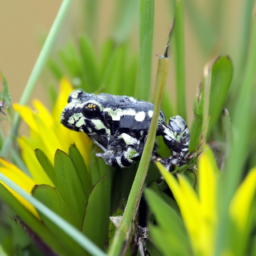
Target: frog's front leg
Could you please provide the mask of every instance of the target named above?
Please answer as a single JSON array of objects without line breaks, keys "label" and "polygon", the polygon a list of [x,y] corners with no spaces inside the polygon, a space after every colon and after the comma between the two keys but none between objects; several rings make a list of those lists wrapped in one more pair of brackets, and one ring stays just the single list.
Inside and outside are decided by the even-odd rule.
[{"label": "frog's front leg", "polygon": [[140,155],[139,154],[136,150],[136,149],[131,146],[128,146],[124,152],[123,150],[121,154],[118,154],[118,152],[114,152],[113,150],[108,150],[103,153],[99,153],[95,155],[97,156],[104,159],[105,163],[111,166],[113,166],[123,168],[131,166],[134,162],[135,161],[134,158],[136,158]]}]

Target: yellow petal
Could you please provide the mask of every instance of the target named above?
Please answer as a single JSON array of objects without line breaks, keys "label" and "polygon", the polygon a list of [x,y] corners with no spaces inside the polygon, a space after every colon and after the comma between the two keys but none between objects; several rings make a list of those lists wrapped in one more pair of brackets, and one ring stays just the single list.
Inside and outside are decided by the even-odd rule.
[{"label": "yellow petal", "polygon": [[69,96],[73,89],[73,88],[70,82],[65,78],[63,78],[60,83],[60,91],[59,96],[57,100],[52,113],[53,117],[56,122],[60,122],[60,120],[61,114],[64,108],[67,104],[67,101]]},{"label": "yellow petal", "polygon": [[165,179],[172,192],[179,207],[187,230],[190,238],[193,249],[195,253],[200,251],[198,240],[200,239],[200,209],[198,200],[195,193],[188,182],[186,181],[184,177],[179,177],[180,186],[174,177],[159,163],[156,164],[162,175]]},{"label": "yellow petal", "polygon": [[19,113],[24,121],[25,121],[30,128],[31,129],[35,131],[39,131],[38,130],[36,123],[34,119],[34,114],[32,110],[29,107],[20,105],[16,103],[13,104],[13,109]]},{"label": "yellow petal", "polygon": [[38,100],[34,100],[33,103],[34,106],[37,111],[36,115],[43,121],[46,126],[51,127],[53,126],[53,118],[45,106]]},{"label": "yellow petal", "polygon": [[217,203],[216,199],[217,195],[217,180],[218,170],[212,153],[209,147],[205,147],[205,148],[201,156],[200,156],[198,165],[199,167],[199,195],[201,206],[201,213],[205,220],[204,223],[205,227],[204,227],[207,231],[209,235],[215,234],[215,230],[217,219],[217,209],[216,211]]},{"label": "yellow petal", "polygon": [[55,132],[53,129],[53,128],[47,126],[40,118],[36,117],[35,116],[35,120],[38,127],[40,127],[40,129],[38,129],[38,135],[41,139],[47,149],[47,150],[51,155],[51,159],[55,158],[54,157],[54,155],[57,149],[59,149],[63,150],[63,145],[62,147],[63,139],[65,142],[65,138],[60,137],[59,134],[55,133]]},{"label": "yellow petal", "polygon": [[185,223],[185,225],[188,231],[192,246],[193,246],[195,253],[196,251],[199,256],[202,252],[205,252],[204,239],[206,234],[204,233],[202,227],[203,227],[203,223],[202,215],[201,210],[200,212],[201,207],[200,203],[195,191],[194,190],[191,186],[189,182],[183,176],[179,175],[178,174],[179,184],[180,182],[181,193],[183,194],[183,198],[181,202],[177,200],[177,202],[181,210],[182,215]]},{"label": "yellow petal", "polygon": [[[0,158],[0,163],[5,167],[0,167],[0,172],[17,184],[19,186],[28,193],[31,194],[31,192],[33,188],[36,184],[33,180],[12,164]],[[0,181],[19,201],[25,207],[33,214],[39,219],[40,219],[39,215],[35,208],[17,193]]]},{"label": "yellow petal", "polygon": [[256,167],[249,172],[245,179],[239,187],[232,200],[230,205],[229,212],[229,213],[231,217],[237,225],[240,231],[244,231],[246,227],[253,200],[256,190]]},{"label": "yellow petal", "polygon": [[34,154],[34,149],[30,147],[30,146],[25,138],[20,138],[19,137],[18,142],[21,148],[21,154],[24,161],[32,176],[34,181],[38,184],[47,184],[51,186],[54,186],[52,182],[44,171],[36,157],[35,152]]}]

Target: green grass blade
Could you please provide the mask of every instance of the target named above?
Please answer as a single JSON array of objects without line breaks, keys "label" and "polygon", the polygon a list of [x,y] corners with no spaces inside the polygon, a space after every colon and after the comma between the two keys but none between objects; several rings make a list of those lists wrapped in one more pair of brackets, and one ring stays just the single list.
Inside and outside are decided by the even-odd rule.
[{"label": "green grass blade", "polygon": [[199,9],[196,3],[196,2],[189,0],[184,0],[184,2],[188,16],[188,18],[190,18],[191,23],[194,28],[200,43],[203,49],[205,54],[208,54],[212,49],[215,42],[215,36],[216,38],[215,32],[212,27],[211,25],[206,18],[202,14]]},{"label": "green grass blade", "polygon": [[[41,72],[45,65],[47,60],[56,38],[65,16],[69,8],[69,6],[72,1],[73,0],[64,0],[60,8],[52,26],[47,38],[41,51],[29,78],[24,91],[20,100],[20,105],[25,105],[28,101],[32,93],[38,79],[41,73]],[[11,130],[2,147],[0,155],[4,157],[6,157],[7,154],[10,147],[11,140],[12,140],[14,136],[18,126],[20,117],[18,113],[16,113]]]},{"label": "green grass blade", "polygon": [[169,93],[166,87],[165,91],[162,104],[162,109],[165,114],[166,118],[169,119],[171,117],[176,115],[176,111],[175,110]]},{"label": "green grass blade", "polygon": [[255,1],[253,0],[242,1],[242,14],[241,21],[239,25],[237,33],[239,36],[237,42],[237,46],[236,46],[239,51],[236,51],[236,59],[237,63],[234,82],[232,85],[232,92],[231,90],[232,96],[231,94],[234,106],[236,103],[237,96],[238,96],[241,89],[240,87],[244,73],[246,64],[246,61],[248,57],[248,49],[250,40],[251,24],[251,14]]},{"label": "green grass blade", "polygon": [[99,2],[101,1],[97,0],[92,0],[94,1],[88,0],[82,1],[83,5],[84,3],[85,11],[85,16],[84,14],[85,21],[85,30],[94,43],[98,42],[97,41],[98,23],[98,18]]},{"label": "green grass blade", "polygon": [[186,120],[186,104],[185,71],[185,53],[184,30],[184,11],[183,0],[177,0],[176,2],[175,13],[175,21],[173,34],[174,42],[174,57],[176,81],[176,89],[177,109],[177,113],[181,116]]},{"label": "green grass blade", "polygon": [[152,62],[153,39],[154,21],[154,0],[141,0],[140,9],[140,54],[138,70],[136,85],[135,90],[135,97],[144,100],[148,101],[150,97],[151,80]]},{"label": "green grass blade", "polygon": [[227,215],[227,208],[237,186],[240,178],[243,172],[243,167],[248,151],[250,130],[251,130],[252,113],[251,108],[253,100],[254,102],[253,93],[255,79],[256,61],[256,14],[254,13],[253,19],[252,30],[250,54],[247,62],[245,75],[243,83],[242,82],[243,88],[241,92],[237,101],[233,119],[233,125],[235,133],[231,147],[230,153],[225,169],[224,175],[222,181],[222,185],[223,191],[221,191],[222,198],[221,202],[222,208],[219,229],[218,229],[216,245],[216,254],[214,255],[219,255],[222,249],[225,248],[224,238],[227,234],[227,227],[226,225],[228,216]]},{"label": "green grass blade", "polygon": [[16,192],[22,197],[34,206],[37,210],[43,214],[49,219],[52,221],[67,234],[83,248],[87,251],[92,255],[99,256],[106,256],[106,254],[97,247],[80,232],[66,221],[60,217],[44,205],[39,201],[30,195],[21,188],[11,180],[1,173],[0,174],[0,180],[5,184]]},{"label": "green grass blade", "polygon": [[122,0],[116,0],[116,16],[114,20],[114,31],[112,35],[113,40],[117,43],[117,44],[122,43],[126,40],[132,30],[133,25],[137,19],[139,6],[139,1],[137,0],[128,0],[130,1]]},{"label": "green grass blade", "polygon": [[155,138],[159,115],[165,87],[168,69],[169,59],[162,56],[159,57],[158,67],[154,97],[153,104],[154,102],[154,112],[147,139],[140,162],[133,184],[129,195],[125,211],[120,225],[116,232],[113,242],[109,250],[109,256],[119,256],[124,242],[127,238],[129,240],[128,234],[132,224],[135,219],[137,212],[138,207],[143,190],[144,184],[146,177],[152,153],[153,147],[155,142]]}]

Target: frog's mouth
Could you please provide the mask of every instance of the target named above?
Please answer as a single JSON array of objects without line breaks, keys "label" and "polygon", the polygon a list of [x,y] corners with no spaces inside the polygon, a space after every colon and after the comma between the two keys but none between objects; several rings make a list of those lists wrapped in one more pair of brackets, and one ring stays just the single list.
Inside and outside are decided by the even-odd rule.
[{"label": "frog's mouth", "polygon": [[74,130],[79,131],[79,127],[76,126],[77,121],[76,120],[74,115],[76,114],[72,111],[70,111],[70,109],[66,107],[62,112],[61,117],[61,124],[65,126],[67,128]]}]

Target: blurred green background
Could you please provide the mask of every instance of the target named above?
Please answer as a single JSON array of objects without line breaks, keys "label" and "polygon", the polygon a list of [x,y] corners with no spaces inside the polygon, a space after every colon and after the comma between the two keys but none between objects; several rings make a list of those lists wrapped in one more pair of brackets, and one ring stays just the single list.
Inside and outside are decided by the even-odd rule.
[{"label": "blurred green background", "polygon": [[[37,58],[44,39],[48,32],[56,15],[61,3],[61,0],[49,1],[35,1],[31,0],[17,1],[2,1],[0,3],[0,69],[5,75],[7,79],[12,97],[14,102],[19,101],[22,92],[25,86],[33,66]],[[202,0],[192,1],[198,5],[204,14],[206,19],[211,23],[213,19],[222,25],[215,24],[218,36],[218,40],[216,54],[226,54],[231,55],[231,59],[234,61],[236,57],[236,49],[238,42],[239,23],[242,19],[241,11],[243,0],[234,0],[218,1],[218,10],[213,9],[213,1]],[[197,38],[198,37],[190,21],[187,11],[185,14],[185,51],[186,73],[188,123],[190,127],[193,117],[192,108],[196,90],[198,83],[202,80],[204,64],[209,60],[210,53],[205,54]],[[84,0],[74,0],[65,20],[65,24],[61,30],[54,49],[56,51],[66,44],[69,38],[75,39],[85,31],[86,33],[90,25],[86,23],[86,17],[84,17]],[[171,14],[170,6],[167,1],[155,1],[155,20],[153,54],[157,54],[163,51],[171,22]],[[95,36],[97,44],[94,46],[99,47],[104,40],[113,32],[114,22],[114,16],[116,5],[116,0],[102,0],[100,3],[98,25],[97,23],[98,30]],[[32,98],[38,98],[47,104],[46,89],[44,91],[42,79],[48,79],[45,73],[39,81]],[[172,99],[175,101],[173,62],[170,63],[167,86],[172,95]],[[136,53],[138,52],[139,35],[138,24],[135,19],[132,32],[133,48]],[[154,85],[156,72],[157,58],[153,58],[153,63],[152,82]],[[226,13],[224,22],[212,15]],[[138,15],[138,10],[134,10]],[[2,126],[6,123],[2,121]],[[185,12],[187,7],[185,3]]]}]

